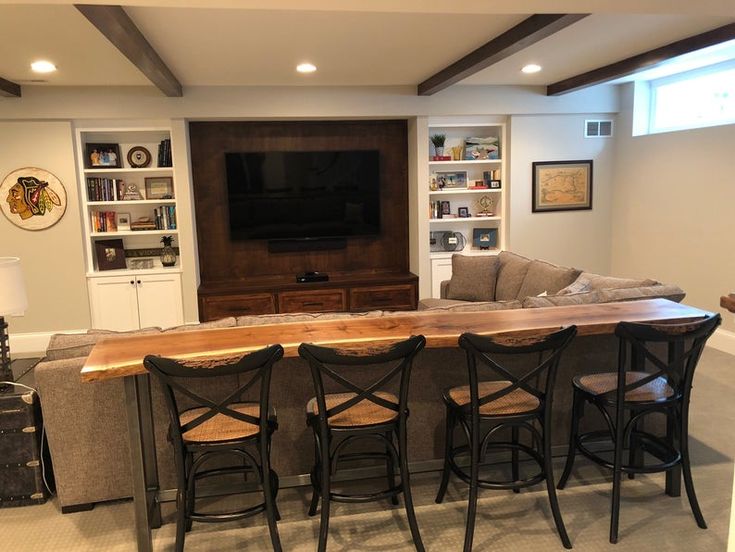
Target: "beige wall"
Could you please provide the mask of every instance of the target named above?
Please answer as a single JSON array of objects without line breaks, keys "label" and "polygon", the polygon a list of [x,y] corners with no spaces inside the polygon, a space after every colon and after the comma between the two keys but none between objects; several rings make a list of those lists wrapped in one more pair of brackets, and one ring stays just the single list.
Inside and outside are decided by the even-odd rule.
[{"label": "beige wall", "polygon": [[643,275],[680,285],[687,293],[685,302],[694,306],[723,313],[723,328],[735,331],[732,315],[719,308],[719,296],[735,290],[735,219],[732,209],[735,204],[735,125],[730,125],[632,137],[631,132],[633,87],[629,85],[622,89],[623,109],[620,115],[617,137],[615,192],[613,214],[612,268],[616,275]]},{"label": "beige wall", "polygon": [[[510,221],[509,249],[523,255],[604,274],[610,274],[610,239],[613,168],[615,143],[612,139],[584,138],[584,119],[610,119],[610,114],[569,115],[515,116],[510,118]],[[582,160],[593,159],[593,210],[532,213],[532,162],[537,161]]]},{"label": "beige wall", "polygon": [[90,325],[88,301],[84,271],[82,236],[71,124],[67,122],[0,122],[0,179],[17,168],[32,166],[46,169],[58,177],[66,188],[68,204],[65,215],[57,224],[46,230],[33,232],[20,229],[3,216],[0,216],[0,256],[20,256],[25,277],[29,306],[24,316],[9,318],[10,334],[86,328]]}]

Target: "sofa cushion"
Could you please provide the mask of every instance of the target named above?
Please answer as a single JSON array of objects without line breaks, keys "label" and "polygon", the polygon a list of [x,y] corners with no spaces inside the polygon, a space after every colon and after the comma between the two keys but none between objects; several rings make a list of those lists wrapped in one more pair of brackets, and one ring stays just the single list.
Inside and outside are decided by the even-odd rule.
[{"label": "sofa cushion", "polygon": [[139,335],[160,333],[160,328],[147,328],[142,330],[137,330],[125,332],[118,332],[106,330],[94,330],[89,333],[83,334],[55,334],[51,336],[46,353],[46,360],[60,360],[88,356],[95,344],[101,339],[109,337],[127,337]]},{"label": "sofa cushion", "polygon": [[495,293],[495,301],[508,301],[516,299],[531,262],[531,260],[527,258],[508,251],[502,251],[498,256],[498,272]]},{"label": "sofa cushion", "polygon": [[467,312],[480,311],[488,311],[517,309],[522,307],[521,302],[516,300],[508,301],[494,301],[484,302],[462,301],[442,299],[426,299],[421,301],[424,305],[422,310],[427,311]]},{"label": "sofa cushion", "polygon": [[632,288],[626,288],[607,290],[599,290],[599,297],[601,303],[659,298],[665,298],[677,302],[681,302],[685,296],[685,292],[677,286],[673,285],[660,284],[656,285]]},{"label": "sofa cushion", "polygon": [[323,320],[333,320],[353,318],[371,318],[383,316],[383,311],[378,310],[358,313],[342,312],[314,313],[291,313],[260,315],[249,315],[236,317],[237,326],[252,326],[283,323],[294,322],[303,322]]},{"label": "sofa cushion", "polygon": [[523,308],[533,308],[557,306],[578,305],[595,303],[599,302],[599,290],[586,292],[562,295],[551,295],[540,297],[536,296],[532,297],[527,297],[522,301]]},{"label": "sofa cushion", "polygon": [[452,257],[452,275],[447,292],[447,299],[471,301],[494,301],[498,262],[497,256],[466,256],[455,253]]},{"label": "sofa cushion", "polygon": [[[588,290],[619,289],[645,287],[660,284],[656,281],[651,279],[636,279],[607,276],[586,272],[582,272],[574,283],[559,291],[558,295],[563,295],[569,293],[577,293],[581,291]],[[583,286],[586,289],[578,289]]]},{"label": "sofa cushion", "polygon": [[522,300],[527,297],[536,296],[544,292],[550,295],[556,293],[576,280],[581,271],[576,269],[558,266],[541,260],[533,260],[530,264],[516,298]]},{"label": "sofa cushion", "polygon": [[221,319],[209,322],[192,324],[181,325],[163,330],[163,333],[171,333],[184,332],[196,330],[236,327],[236,321],[235,317],[227,317]]}]

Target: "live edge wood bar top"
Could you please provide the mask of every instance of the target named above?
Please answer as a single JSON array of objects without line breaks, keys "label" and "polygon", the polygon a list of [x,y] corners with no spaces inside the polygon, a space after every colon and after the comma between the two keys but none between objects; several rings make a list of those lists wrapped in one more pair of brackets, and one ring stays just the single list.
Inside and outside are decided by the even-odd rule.
[{"label": "live edge wood bar top", "polygon": [[96,344],[81,371],[82,381],[89,382],[144,374],[143,357],[152,354],[175,358],[202,358],[226,356],[253,351],[271,344],[282,344],[286,357],[296,357],[299,344],[306,342],[329,346],[370,347],[420,334],[424,335],[430,348],[455,347],[459,336],[465,332],[484,334],[513,334],[577,324],[579,335],[611,334],[619,321],[655,322],[660,321],[688,321],[707,315],[706,311],[661,299],[628,302],[476,312],[419,311],[373,318],[356,318],[202,330],[145,335],[122,338],[106,338]]}]

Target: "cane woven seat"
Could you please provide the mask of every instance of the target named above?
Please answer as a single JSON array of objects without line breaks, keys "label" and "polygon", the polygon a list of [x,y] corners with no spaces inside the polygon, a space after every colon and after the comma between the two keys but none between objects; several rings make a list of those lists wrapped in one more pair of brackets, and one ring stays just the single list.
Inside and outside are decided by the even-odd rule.
[{"label": "cane woven seat", "polygon": [[[259,432],[259,426],[221,414],[216,415],[181,435],[184,441],[190,443],[206,443],[226,441],[245,438],[255,435]],[[259,405],[255,403],[232,403],[227,407],[237,412],[259,418]],[[180,424],[183,426],[206,412],[211,411],[206,406],[183,411],[180,415]]]},{"label": "cane woven seat", "polygon": [[[534,411],[541,405],[538,398],[522,389],[518,388],[503,396],[479,407],[480,415],[511,415]],[[464,406],[470,402],[470,389],[468,384],[449,389],[446,394],[457,406]],[[496,381],[478,382],[478,391],[481,401],[483,397],[497,392],[511,385],[509,381]]]},{"label": "cane woven seat", "polygon": [[[660,376],[646,384],[625,393],[626,402],[643,402],[664,400],[673,396],[675,392],[668,384],[665,378]],[[573,381],[575,386],[592,395],[600,395],[615,390],[617,386],[618,376],[617,371],[573,377]],[[651,375],[647,372],[628,371],[625,374],[627,386]]]},{"label": "cane woven seat", "polygon": [[[367,426],[391,422],[398,418],[398,412],[377,404],[367,399],[364,399],[353,406],[328,418],[329,425],[335,427],[346,427]],[[337,393],[335,394],[325,394],[325,400],[327,411],[355,397],[356,393]],[[307,414],[316,416],[319,412],[318,402],[314,396],[307,402]],[[395,395],[385,392],[375,392],[375,396],[399,405],[399,400]]]}]

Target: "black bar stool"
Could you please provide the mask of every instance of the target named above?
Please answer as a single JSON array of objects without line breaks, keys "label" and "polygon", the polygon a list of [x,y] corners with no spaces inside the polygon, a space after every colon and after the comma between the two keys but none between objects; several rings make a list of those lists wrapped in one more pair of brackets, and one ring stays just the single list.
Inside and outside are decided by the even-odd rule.
[{"label": "black bar stool", "polygon": [[[268,522],[273,549],[280,552],[281,548],[276,522],[279,517],[275,503],[278,490],[278,477],[270,467],[271,436],[277,428],[276,412],[269,407],[269,390],[272,365],[283,356],[283,348],[278,344],[246,355],[221,359],[193,360],[182,361],[149,355],[144,358],[144,366],[161,382],[170,420],[169,435],[174,447],[177,477],[177,517],[176,552],[183,552],[185,535],[191,528],[191,521],[206,522],[234,521],[265,511]],[[216,514],[195,512],[196,482],[203,478],[233,474],[255,473],[263,489],[264,502],[241,510]],[[211,400],[192,391],[181,378],[212,378],[232,376],[238,377],[241,373],[250,376],[247,382],[241,385],[222,400]],[[237,466],[200,469],[211,460],[223,456],[234,457],[240,461]],[[258,401],[242,402],[243,394],[252,389],[258,396]],[[180,412],[177,398],[187,400],[195,405]]]},{"label": "black bar stool", "polygon": [[[309,515],[315,515],[321,496],[321,519],[318,548],[319,552],[326,551],[331,501],[359,503],[388,499],[394,504],[398,504],[397,495],[403,493],[408,520],[415,547],[420,552],[424,550],[413,506],[407,457],[407,442],[408,396],[410,375],[413,358],[426,344],[424,336],[413,336],[407,340],[398,342],[386,347],[372,347],[368,350],[335,349],[306,344],[299,346],[299,355],[309,362],[316,395],[307,403],[307,425],[313,429],[315,444],[315,465],[311,473],[313,492]],[[387,488],[371,494],[356,494],[336,493],[331,491],[331,478],[336,472],[340,461],[361,460],[366,458],[386,461]],[[356,371],[361,367],[370,367],[369,383],[364,386],[355,384],[345,377],[348,371]],[[377,442],[382,450],[378,452],[345,452],[352,444],[365,441]],[[398,396],[384,391],[396,376],[400,376]],[[342,392],[326,394],[323,375],[331,386]],[[395,464],[399,465],[400,481],[397,485],[394,479]],[[381,374],[374,380],[375,373]],[[396,450],[395,439],[399,442]]]},{"label": "black bar stool", "polygon": [[[524,337],[483,336],[467,333],[460,336],[459,344],[466,352],[470,384],[445,390],[443,398],[447,409],[444,468],[436,502],[441,503],[445,495],[451,471],[470,486],[470,490],[464,548],[468,552],[472,549],[479,488],[496,489],[511,489],[516,492],[545,480],[554,521],[564,548],[572,547],[563,522],[554,488],[551,449],[552,407],[554,385],[561,355],[577,333],[576,326],[571,326],[549,334]],[[496,481],[480,478],[479,471],[488,451],[511,451],[512,480]],[[497,360],[499,355],[538,355],[538,362],[530,368],[517,369],[501,365]],[[539,470],[536,474],[520,479],[520,452],[538,465]],[[469,441],[467,445],[455,446],[452,437],[458,423]],[[478,371],[480,367],[489,369],[502,380],[497,381],[479,381]],[[470,474],[456,462],[456,456],[470,452]],[[499,431],[510,429],[511,441],[497,441]],[[529,436],[526,444],[520,441],[520,430],[527,432]],[[522,376],[514,375],[522,370]]]},{"label": "black bar stool", "polygon": [[[636,473],[668,472],[667,477],[676,477],[678,486],[680,478],[678,467],[682,467],[686,491],[693,514],[700,528],[707,528],[694,491],[688,447],[688,420],[690,396],[695,369],[707,340],[721,322],[720,314],[707,316],[702,320],[680,324],[647,324],[620,322],[615,332],[619,339],[618,371],[573,377],[573,405],[571,429],[566,465],[558,484],[558,489],[563,489],[571,472],[577,450],[589,459],[613,472],[613,485],[610,532],[610,542],[614,544],[618,540],[621,476],[626,472],[632,479]],[[585,402],[594,405],[602,415],[608,429],[579,434],[579,423],[584,414]],[[666,437],[661,437],[643,430],[644,419],[652,413],[664,413],[667,421]],[[612,456],[589,446],[602,443],[613,446]],[[645,452],[656,458],[657,464],[645,463]],[[628,462],[623,464],[623,455],[628,450]]]}]

